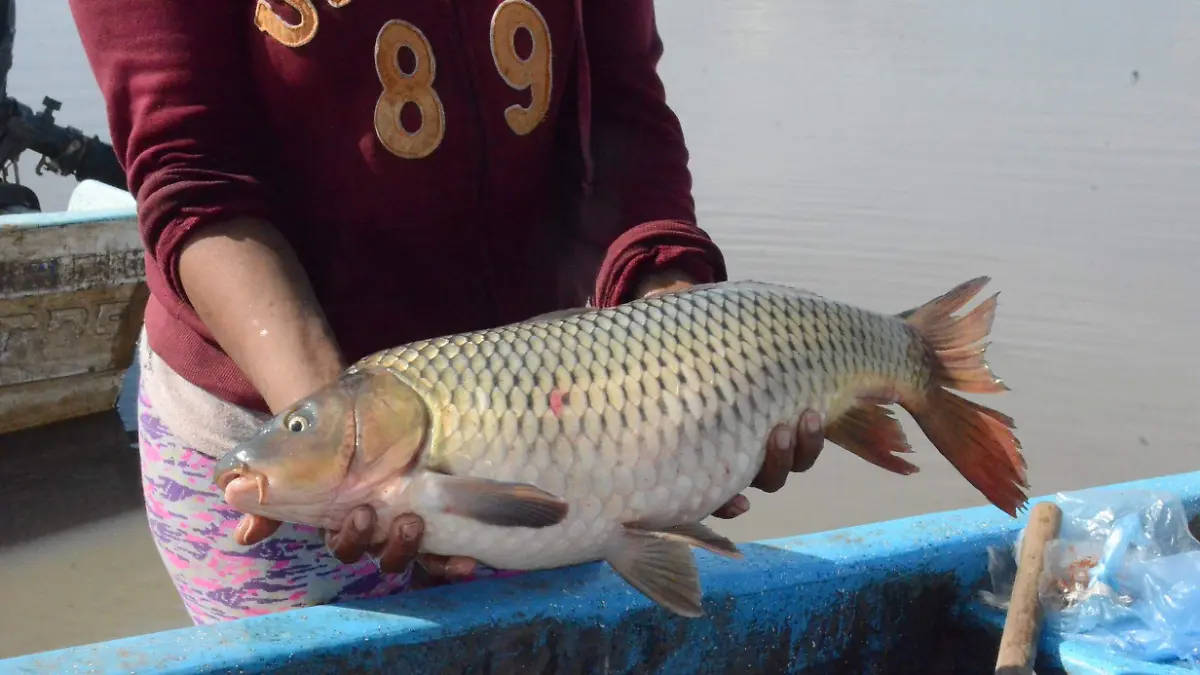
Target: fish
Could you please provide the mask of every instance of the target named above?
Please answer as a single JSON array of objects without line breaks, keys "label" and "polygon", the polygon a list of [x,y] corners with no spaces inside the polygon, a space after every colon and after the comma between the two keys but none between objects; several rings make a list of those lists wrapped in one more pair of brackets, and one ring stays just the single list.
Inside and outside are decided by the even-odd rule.
[{"label": "fish", "polygon": [[702,284],[605,308],[573,308],[502,326],[421,340],[368,355],[349,366],[337,380],[281,411],[217,462],[212,477],[228,504],[242,512],[323,528],[337,528],[351,509],[366,503],[378,512],[373,542],[383,541],[392,518],[410,512],[424,519],[422,552],[469,557],[496,569],[529,571],[604,561],[629,585],[669,612],[688,618],[705,616],[694,548],[740,559],[739,547],[701,522],[752,483],[765,458],[767,438],[775,424],[794,421],[810,407],[822,414],[826,440],[891,473],[909,475],[919,470],[902,456],[913,451],[890,405],[909,412],[930,442],[989,502],[1013,517],[1027,505],[1026,465],[1011,417],[959,395],[1009,392],[984,358],[999,294],[992,295],[969,312],[957,314],[991,279],[983,275],[921,305],[895,314],[874,312],[788,285],[740,280]]}]

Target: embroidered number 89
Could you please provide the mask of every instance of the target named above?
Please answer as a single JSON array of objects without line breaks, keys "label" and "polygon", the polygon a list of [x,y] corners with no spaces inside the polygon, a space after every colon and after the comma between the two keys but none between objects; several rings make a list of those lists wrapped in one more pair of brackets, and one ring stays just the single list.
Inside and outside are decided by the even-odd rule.
[{"label": "embroidered number 89", "polygon": [[[383,88],[377,102],[374,115],[374,128],[381,143],[392,153],[405,159],[419,159],[431,155],[442,142],[445,132],[445,110],[434,86],[436,63],[431,44],[421,31],[407,21],[391,20],[378,33],[375,48],[376,71]],[[549,108],[552,88],[552,44],[548,27],[542,14],[526,0],[504,0],[494,12],[491,27],[491,50],[496,68],[506,84],[519,91],[529,89],[531,100],[528,107],[513,105],[503,112],[509,127],[518,135],[528,135],[542,122]],[[401,126],[400,113],[408,102],[417,105],[421,114],[421,127],[411,134]],[[530,55],[523,60],[516,51],[515,40],[520,27],[526,29],[531,37],[532,47]],[[407,47],[415,55],[415,66],[410,74],[399,67],[399,51]]]}]

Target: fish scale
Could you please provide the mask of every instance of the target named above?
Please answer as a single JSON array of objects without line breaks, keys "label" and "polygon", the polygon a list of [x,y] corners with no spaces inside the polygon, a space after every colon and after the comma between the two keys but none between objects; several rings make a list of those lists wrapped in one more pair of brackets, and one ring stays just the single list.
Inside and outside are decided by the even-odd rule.
[{"label": "fish scale", "polygon": [[231,505],[246,512],[322,527],[337,527],[353,507],[367,503],[377,511],[376,542],[401,513],[415,513],[423,519],[422,551],[470,557],[496,568],[528,571],[605,559],[629,583],[670,611],[699,617],[701,593],[690,546],[737,558],[737,547],[700,523],[752,483],[763,467],[769,433],[811,408],[822,415],[826,438],[885,470],[908,475],[918,469],[899,456],[911,451],[903,431],[885,405],[897,403],[911,414],[935,447],[991,502],[1013,516],[1026,502],[1025,463],[1009,417],[950,392],[995,393],[1008,389],[988,368],[980,342],[992,328],[995,294],[963,316],[954,316],[989,280],[980,276],[918,307],[893,315],[866,310],[788,286],[749,281],[702,285],[609,308],[562,311],[510,325],[419,341],[367,356],[350,367],[337,381],[281,412],[256,435],[218,462],[213,475]]},{"label": "fish scale", "polygon": [[[625,522],[647,522],[663,526],[702,520],[748,485],[762,464],[767,432],[778,423],[793,421],[805,407],[836,414],[854,380],[920,379],[918,363],[901,372],[914,332],[897,319],[872,314],[789,287],[755,282],[736,282],[679,294],[663,295],[604,311],[578,313],[414,343],[374,354],[356,363],[352,370],[387,367],[426,398],[438,428],[424,460],[429,468],[459,476],[528,483],[569,501],[568,517],[556,527],[513,531],[450,515],[427,517],[425,540],[432,549],[479,550],[481,559],[499,568],[553,567],[579,556],[599,554],[607,543],[603,535]],[[590,527],[597,516],[610,521],[603,529]],[[866,346],[875,358],[854,356]],[[546,545],[561,552],[547,556]]]}]

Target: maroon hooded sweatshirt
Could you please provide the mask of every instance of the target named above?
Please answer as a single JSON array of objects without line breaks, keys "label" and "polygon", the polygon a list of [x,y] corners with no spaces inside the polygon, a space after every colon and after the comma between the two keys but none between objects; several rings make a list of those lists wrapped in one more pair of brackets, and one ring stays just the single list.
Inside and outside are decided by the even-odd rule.
[{"label": "maroon hooded sweatshirt", "polygon": [[150,346],[183,377],[226,401],[266,411],[260,395],[214,340],[187,301],[178,274],[179,251],[186,237],[211,224],[239,217],[259,217],[275,225],[295,248],[348,360],[415,339],[502,324],[588,301],[604,307],[626,301],[646,274],[675,269],[704,282],[725,279],[721,252],[696,224],[681,125],[667,105],[656,67],[663,50],[649,0],[70,0],[83,45],[106,101],[113,144],[137,202],[150,290],[145,322]]}]

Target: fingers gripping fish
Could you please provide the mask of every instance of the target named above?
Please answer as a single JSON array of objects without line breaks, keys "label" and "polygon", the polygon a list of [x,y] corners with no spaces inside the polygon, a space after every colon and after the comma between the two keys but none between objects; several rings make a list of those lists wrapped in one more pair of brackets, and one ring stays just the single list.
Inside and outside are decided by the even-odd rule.
[{"label": "fingers gripping fish", "polygon": [[691,546],[738,558],[737,546],[700,522],[751,483],[764,459],[766,438],[773,426],[813,407],[826,417],[826,439],[889,471],[908,475],[918,469],[899,455],[912,452],[899,422],[884,406],[898,404],[911,414],[930,441],[991,503],[1013,516],[1026,502],[1026,466],[1009,417],[950,392],[994,393],[1008,390],[985,363],[982,341],[991,329],[998,296],[994,295],[963,316],[955,316],[989,281],[981,276],[898,316],[875,313],[782,285],[745,281],[705,285],[605,309],[569,310],[502,327],[420,341],[367,356],[349,368],[339,380],[282,412],[219,462],[213,476],[229,504],[244,512],[332,529],[357,505],[369,504],[379,512],[377,542],[395,515],[414,512],[424,519],[423,551],[470,557],[499,569],[534,570],[604,560],[639,591],[675,614],[701,617],[701,591]]}]

